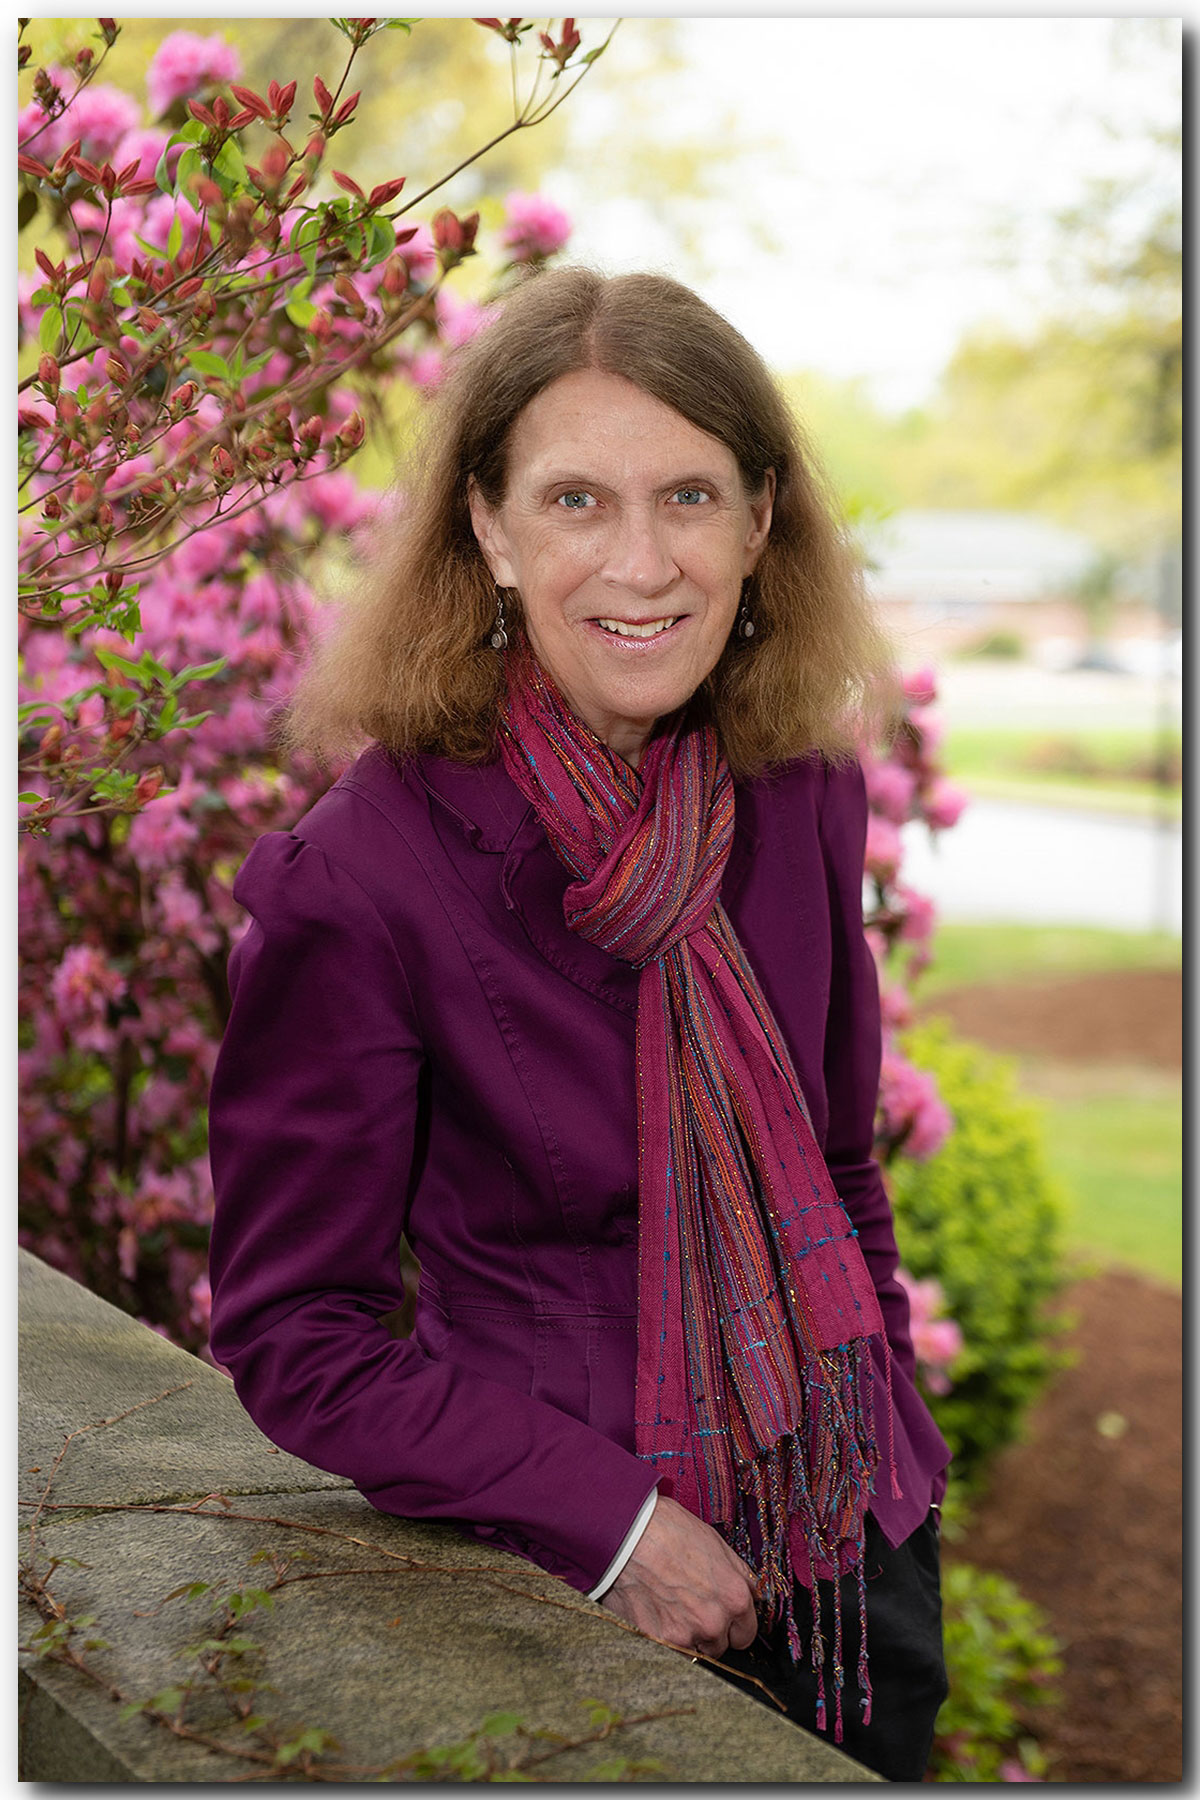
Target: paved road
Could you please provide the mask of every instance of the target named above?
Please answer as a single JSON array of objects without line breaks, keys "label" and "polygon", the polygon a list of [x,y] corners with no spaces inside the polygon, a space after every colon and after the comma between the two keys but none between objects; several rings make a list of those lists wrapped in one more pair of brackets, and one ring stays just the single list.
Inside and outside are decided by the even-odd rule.
[{"label": "paved road", "polygon": [[934,899],[945,919],[1084,924],[1131,929],[1182,929],[1182,848],[1178,826],[1163,829],[1145,822],[975,799],[955,827],[933,842],[923,825],[904,827],[905,858],[901,879]]}]

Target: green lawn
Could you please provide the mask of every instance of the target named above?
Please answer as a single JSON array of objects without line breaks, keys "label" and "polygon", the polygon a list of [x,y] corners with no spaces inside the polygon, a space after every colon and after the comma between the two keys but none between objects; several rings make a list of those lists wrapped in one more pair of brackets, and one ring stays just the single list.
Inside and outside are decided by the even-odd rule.
[{"label": "green lawn", "polygon": [[[1124,1265],[1176,1285],[1182,1278],[1182,1085],[1177,1073],[1153,1066],[1052,1062],[1031,1055],[1017,1059],[1022,1087],[1044,1108],[1046,1159],[1067,1200],[1066,1237],[1071,1254],[1094,1266]],[[1130,933],[1094,928],[945,924],[934,935],[935,964],[915,985],[919,1002],[950,989],[1006,980],[1034,980],[1043,975],[1180,966],[1181,940],[1161,933]]]},{"label": "green lawn", "polygon": [[[1072,724],[1059,731],[1030,727],[951,727],[943,756],[948,773],[978,796],[1150,816],[1166,811],[1174,818],[1181,812],[1180,785],[1175,779],[1165,796],[1152,776],[1159,743],[1153,730],[1082,728]],[[1168,738],[1173,756],[1179,758],[1180,732],[1173,729]]]},{"label": "green lawn", "polygon": [[915,983],[914,994],[919,1004],[948,989],[1012,979],[1124,969],[1178,967],[1181,962],[1181,939],[1169,933],[1137,933],[1093,927],[940,923],[933,938],[934,962]]},{"label": "green lawn", "polygon": [[1067,1200],[1066,1241],[1072,1253],[1098,1266],[1125,1265],[1177,1286],[1182,1276],[1182,1097],[1180,1080],[1169,1071],[1136,1068],[1125,1070],[1083,1065],[1050,1065],[1026,1058],[1021,1062],[1021,1086],[1044,1105],[1046,1159]]}]

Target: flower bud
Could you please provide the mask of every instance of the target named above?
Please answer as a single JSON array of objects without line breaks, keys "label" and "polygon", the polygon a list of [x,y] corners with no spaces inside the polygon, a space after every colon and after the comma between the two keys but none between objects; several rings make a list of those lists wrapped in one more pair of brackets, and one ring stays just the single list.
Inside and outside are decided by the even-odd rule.
[{"label": "flower bud", "polygon": [[44,354],[39,358],[38,373],[39,381],[48,398],[55,399],[60,389],[61,375],[59,364],[53,355]]},{"label": "flower bud", "polygon": [[408,268],[403,258],[398,253],[392,253],[386,260],[383,266],[381,285],[385,293],[391,297],[397,298],[403,294],[408,284]]},{"label": "flower bud", "polygon": [[155,798],[163,784],[164,772],[161,767],[155,767],[140,777],[135,788],[133,798],[141,806]]}]

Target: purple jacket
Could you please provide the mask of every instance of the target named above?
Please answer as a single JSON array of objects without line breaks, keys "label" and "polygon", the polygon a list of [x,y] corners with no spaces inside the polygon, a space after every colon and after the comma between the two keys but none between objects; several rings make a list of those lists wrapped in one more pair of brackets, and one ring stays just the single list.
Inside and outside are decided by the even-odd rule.
[{"label": "purple jacket", "polygon": [[[233,1007],[211,1095],[213,1346],[253,1418],[278,1445],[351,1480],[376,1508],[407,1516],[453,1519],[588,1591],[604,1573],[655,1479],[633,1450],[636,1319],[637,1151],[634,1049],[638,972],[567,930],[561,908],[567,877],[532,811],[499,764],[471,768],[426,756],[402,773],[382,750],[368,751],[288,834],[268,834],[253,847],[234,890],[254,919],[230,960]],[[893,1346],[891,1430],[903,1499],[894,1499],[883,1467],[871,1509],[894,1544],[924,1518],[949,1453],[911,1382],[913,1359],[889,1205],[870,1147],[881,1051],[877,981],[860,919],[866,805],[860,771],[831,772],[813,759],[737,788],[735,836],[721,895],[791,1049],[834,1182],[857,1227]],[[405,1231],[422,1267],[415,1335],[397,1340],[385,1320],[403,1301],[397,1244]],[[879,1357],[874,1388],[880,1441],[888,1445],[887,1393]]]}]

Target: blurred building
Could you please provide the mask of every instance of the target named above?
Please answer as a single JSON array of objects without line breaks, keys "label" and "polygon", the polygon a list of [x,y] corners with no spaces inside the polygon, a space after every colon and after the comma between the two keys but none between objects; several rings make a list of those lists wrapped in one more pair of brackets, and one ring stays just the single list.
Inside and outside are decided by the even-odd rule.
[{"label": "blurred building", "polygon": [[[901,640],[934,654],[980,647],[992,640],[1031,651],[1048,640],[1088,642],[1090,623],[1076,591],[1102,556],[1099,547],[1084,535],[1031,514],[994,510],[908,509],[860,533],[867,560],[867,585],[890,630]],[[1127,588],[1115,597],[1106,635],[1114,639],[1152,636],[1160,629],[1150,593],[1142,597]]]}]

